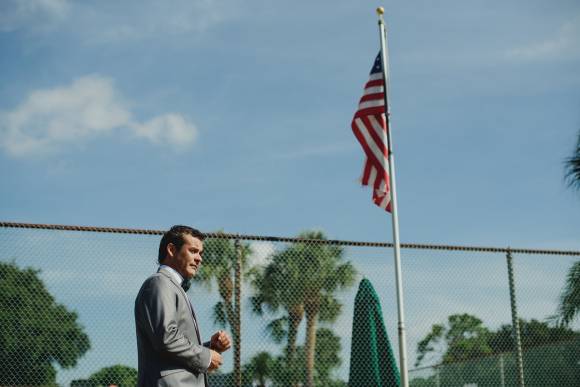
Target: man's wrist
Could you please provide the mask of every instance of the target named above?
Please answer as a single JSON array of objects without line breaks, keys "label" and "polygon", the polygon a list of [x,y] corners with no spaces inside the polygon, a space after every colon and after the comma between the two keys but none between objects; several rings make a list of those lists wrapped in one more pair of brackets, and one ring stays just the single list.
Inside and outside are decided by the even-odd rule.
[{"label": "man's wrist", "polygon": [[[212,351],[210,347],[209,352],[209,360],[208,364],[206,368],[206,370],[209,370],[210,366],[211,368],[212,358]],[[211,348],[211,343],[210,346]]]}]

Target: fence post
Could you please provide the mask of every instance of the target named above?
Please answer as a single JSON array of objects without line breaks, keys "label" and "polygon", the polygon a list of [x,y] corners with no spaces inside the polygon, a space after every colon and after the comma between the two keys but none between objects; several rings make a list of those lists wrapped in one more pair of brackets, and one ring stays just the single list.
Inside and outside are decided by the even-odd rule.
[{"label": "fence post", "polygon": [[236,258],[234,285],[234,304],[235,324],[233,335],[237,345],[234,345],[234,386],[242,387],[241,368],[241,293],[242,261],[243,249],[238,238],[236,238],[235,240]]},{"label": "fence post", "polygon": [[512,320],[512,333],[514,338],[515,344],[517,368],[517,378],[519,387],[524,387],[524,382],[523,359],[522,351],[520,330],[515,291],[515,282],[513,268],[513,261],[510,247],[509,249],[508,247],[506,256],[508,269],[508,273],[510,297]]}]

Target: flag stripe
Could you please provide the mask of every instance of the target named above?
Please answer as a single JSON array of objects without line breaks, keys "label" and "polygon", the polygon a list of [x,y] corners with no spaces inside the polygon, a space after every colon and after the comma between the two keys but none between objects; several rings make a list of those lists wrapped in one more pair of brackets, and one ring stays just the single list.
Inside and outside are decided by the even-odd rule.
[{"label": "flag stripe", "polygon": [[383,95],[382,94],[384,91],[384,87],[382,82],[378,85],[374,86],[367,86],[369,87],[365,88],[364,97],[362,98],[366,98],[370,95],[379,94]]},{"label": "flag stripe", "polygon": [[[357,137],[367,156],[367,162],[370,162],[376,168],[387,169],[388,163],[383,154],[375,142],[372,138],[370,133],[365,129],[356,132],[358,133]],[[363,120],[357,119],[361,122]]]},{"label": "flag stripe", "polygon": [[368,182],[371,174],[372,168],[373,170],[372,165],[365,160],[363,171],[363,175],[361,181],[363,185],[368,185]]},{"label": "flag stripe", "polygon": [[381,98],[381,100],[373,99],[365,100],[361,99],[361,101],[359,104],[359,110],[376,107],[384,107],[384,102]]}]

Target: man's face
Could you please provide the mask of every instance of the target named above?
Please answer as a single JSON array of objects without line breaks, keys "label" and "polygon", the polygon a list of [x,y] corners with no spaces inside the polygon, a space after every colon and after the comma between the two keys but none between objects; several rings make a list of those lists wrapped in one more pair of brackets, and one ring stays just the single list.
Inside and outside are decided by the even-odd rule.
[{"label": "man's face", "polygon": [[196,274],[200,267],[202,262],[203,242],[199,239],[187,234],[182,235],[184,243],[178,252],[173,244],[168,245],[169,251],[169,260],[167,264],[176,270],[186,279],[191,279]]}]

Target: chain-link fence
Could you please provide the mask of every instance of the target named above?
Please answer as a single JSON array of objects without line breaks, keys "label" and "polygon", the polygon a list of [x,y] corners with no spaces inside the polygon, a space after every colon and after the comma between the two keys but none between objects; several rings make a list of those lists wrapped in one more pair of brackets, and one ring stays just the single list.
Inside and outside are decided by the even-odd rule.
[{"label": "chain-link fence", "polygon": [[[358,386],[397,385],[399,375],[395,365],[398,357],[397,311],[392,248],[388,244],[324,240],[324,233],[313,231],[299,235],[300,239],[211,234],[205,243],[204,261],[199,275],[189,291],[204,339],[223,326],[233,338],[233,348],[224,354],[224,365],[209,377],[211,386],[347,386]],[[556,324],[559,301],[571,268],[579,260],[580,252],[511,249],[514,298],[510,296],[507,249],[445,246],[403,245],[402,260],[406,326],[411,386],[518,386],[578,386],[580,378],[580,334],[577,322],[565,327]],[[142,282],[157,269],[157,254],[161,231],[20,225],[0,223],[0,386],[64,385],[70,386],[136,385],[137,353],[133,305]],[[519,312],[519,341],[514,333],[512,312]],[[517,341],[521,342],[521,361],[518,365]],[[379,361],[369,360],[376,353]],[[380,332],[384,322],[386,334]]]},{"label": "chain-link fence", "polygon": [[[433,387],[448,386],[456,386],[501,387],[518,385],[517,374],[517,360],[512,352],[505,352],[427,367],[414,369],[411,373],[411,386]],[[580,338],[576,337],[572,339],[563,341],[531,346],[523,350],[523,362],[525,366],[525,385],[532,386],[578,386],[580,381],[580,366],[579,362],[580,354]]]}]

